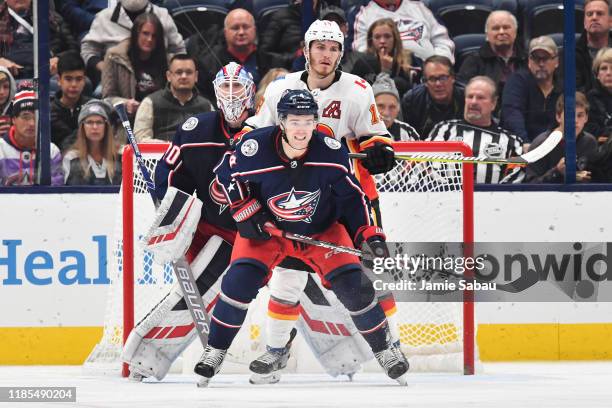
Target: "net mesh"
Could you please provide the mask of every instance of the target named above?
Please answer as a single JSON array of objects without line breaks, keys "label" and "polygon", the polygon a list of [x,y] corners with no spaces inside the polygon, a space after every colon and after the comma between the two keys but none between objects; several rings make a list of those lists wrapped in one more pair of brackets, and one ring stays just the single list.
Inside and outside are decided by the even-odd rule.
[{"label": "net mesh", "polygon": [[[462,165],[454,164],[425,162],[417,163],[398,161],[392,171],[376,177],[385,232],[389,242],[463,242]],[[438,371],[461,371],[463,367],[463,303],[398,302],[397,319],[402,348],[410,359],[411,370]],[[170,268],[157,265],[152,260],[150,253],[143,251],[137,241],[143,235],[154,215],[154,207],[143,179],[134,160],[133,194],[134,214],[134,319],[136,323],[158,302],[170,288],[174,281]],[[86,369],[117,374],[121,370],[120,357],[123,334],[123,280],[122,201],[118,200],[116,224],[113,240],[113,265],[107,305],[103,337],[85,362]],[[264,290],[252,304],[245,324],[230,351],[229,359],[236,360],[252,358],[265,350],[265,328],[264,321],[267,301]],[[144,155],[147,168],[153,174],[156,161],[165,150],[165,145],[158,145],[153,153]],[[422,278],[398,274],[393,276],[396,281]],[[402,143],[395,146],[396,151],[401,151],[412,144]],[[411,147],[405,151],[412,151],[415,147]]]}]

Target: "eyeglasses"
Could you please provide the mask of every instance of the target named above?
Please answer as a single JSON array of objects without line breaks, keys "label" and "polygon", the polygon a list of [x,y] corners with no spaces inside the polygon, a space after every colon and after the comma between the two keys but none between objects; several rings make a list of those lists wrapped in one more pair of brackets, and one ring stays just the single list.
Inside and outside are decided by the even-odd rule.
[{"label": "eyeglasses", "polygon": [[105,125],[105,121],[99,120],[88,120],[83,123],[86,125],[92,127],[99,126],[103,126]]},{"label": "eyeglasses", "polygon": [[181,77],[179,76],[185,75],[190,76],[194,74],[196,72],[193,70],[179,70],[181,69],[175,71],[171,71],[172,74]]},{"label": "eyeglasses", "polygon": [[441,83],[445,83],[452,77],[449,75],[442,75],[438,76],[424,77],[424,81],[432,85],[439,81]]},{"label": "eyeglasses", "polygon": [[556,55],[552,56],[539,57],[534,55],[530,55],[529,58],[534,62],[538,64],[541,63],[546,63],[556,58]]}]

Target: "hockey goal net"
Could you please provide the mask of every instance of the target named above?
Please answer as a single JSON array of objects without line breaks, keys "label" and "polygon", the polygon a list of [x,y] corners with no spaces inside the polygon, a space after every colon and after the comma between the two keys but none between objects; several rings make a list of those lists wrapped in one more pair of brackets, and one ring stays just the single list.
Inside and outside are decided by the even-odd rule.
[{"label": "hockey goal net", "polygon": [[[131,147],[126,147],[123,157],[123,177],[114,236],[111,242],[113,250],[111,276],[102,340],[96,345],[85,363],[86,370],[92,372],[120,373],[127,376],[127,369],[120,361],[122,345],[133,326],[162,298],[175,281],[171,269],[154,263],[151,254],[142,250],[138,242],[153,219],[154,207]],[[384,228],[390,242],[473,242],[473,172],[471,164],[417,163],[398,161],[393,171],[377,177]],[[464,302],[398,302],[398,319],[402,348],[409,358],[412,370],[425,371],[455,371],[473,375],[475,359],[474,305],[470,293],[464,293]],[[232,347],[242,349],[232,355],[254,357],[265,349],[264,317],[266,304],[265,293],[261,293],[253,304],[241,333]],[[393,146],[398,153],[440,153],[471,156],[471,150],[461,142],[398,142]],[[152,175],[156,164],[167,147],[167,143],[139,144],[147,168]],[[246,372],[249,361],[243,361]]]}]

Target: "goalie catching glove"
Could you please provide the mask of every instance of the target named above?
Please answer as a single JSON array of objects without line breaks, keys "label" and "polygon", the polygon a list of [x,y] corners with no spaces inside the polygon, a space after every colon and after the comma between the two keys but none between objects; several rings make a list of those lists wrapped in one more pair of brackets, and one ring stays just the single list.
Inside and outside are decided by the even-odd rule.
[{"label": "goalie catching glove", "polygon": [[366,154],[366,158],[362,159],[362,165],[367,169],[369,173],[373,175],[387,172],[394,168],[395,162],[394,150],[391,145],[380,142],[375,142],[372,146],[365,148],[362,152]]},{"label": "goalie catching glove", "polygon": [[155,261],[160,264],[172,262],[184,256],[191,243],[199,221],[203,204],[201,200],[174,187],[169,187],[156,213],[154,221],[143,239],[145,249],[153,253]]},{"label": "goalie catching glove", "polygon": [[244,238],[258,240],[267,240],[272,236],[266,231],[264,226],[267,222],[271,222],[271,219],[267,212],[263,209],[261,203],[255,199],[250,199],[231,208],[231,213],[235,221],[240,236]]}]

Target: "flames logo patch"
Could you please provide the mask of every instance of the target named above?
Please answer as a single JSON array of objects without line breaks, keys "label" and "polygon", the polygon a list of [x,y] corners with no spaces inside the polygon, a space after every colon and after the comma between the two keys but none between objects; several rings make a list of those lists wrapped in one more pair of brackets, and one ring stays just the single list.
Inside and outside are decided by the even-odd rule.
[{"label": "flames logo patch", "polygon": [[267,203],[269,208],[276,217],[283,221],[296,222],[302,221],[308,223],[312,222],[312,216],[315,212],[320,199],[321,191],[310,192],[306,191],[296,191],[293,187],[290,192],[283,193],[268,199]]},{"label": "flames logo patch", "polygon": [[220,206],[219,210],[219,214],[222,214],[226,210],[228,206],[228,202],[220,186],[217,182],[216,178],[212,180],[209,186],[209,194],[213,202]]}]

